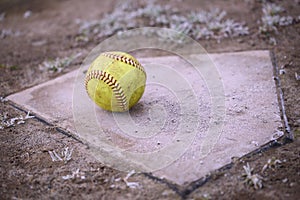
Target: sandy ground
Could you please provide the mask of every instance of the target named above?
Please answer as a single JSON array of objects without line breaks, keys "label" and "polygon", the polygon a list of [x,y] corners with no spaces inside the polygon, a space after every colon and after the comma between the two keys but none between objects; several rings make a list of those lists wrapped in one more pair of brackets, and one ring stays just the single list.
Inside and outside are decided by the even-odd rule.
[{"label": "sandy ground", "polygon": [[[300,82],[295,79],[295,72],[300,73],[300,48],[300,25],[296,21],[291,25],[278,28],[278,32],[265,35],[257,33],[260,26],[258,22],[261,18],[263,1],[247,0],[243,1],[233,0],[228,1],[222,0],[202,1],[188,0],[184,1],[166,0],[160,4],[167,4],[179,8],[180,12],[201,9],[208,9],[217,7],[227,12],[227,17],[239,21],[245,21],[249,29],[250,35],[218,40],[198,40],[210,52],[223,52],[262,49],[268,49],[272,51],[277,65],[281,70],[280,77],[287,117],[292,131],[295,137],[293,141],[284,138],[271,146],[239,159],[234,159],[232,163],[218,172],[213,173],[210,177],[202,179],[184,187],[180,187],[165,180],[157,179],[148,174],[133,175],[127,181],[140,183],[138,188],[130,188],[124,180],[126,174],[107,167],[98,162],[87,153],[86,146],[53,126],[34,118],[26,120],[26,123],[0,130],[1,151],[0,156],[0,196],[4,199],[80,199],[84,198],[95,199],[268,199],[298,199],[300,195],[300,174],[299,170],[300,158],[299,138],[300,130]],[[41,2],[36,0],[1,0],[0,5],[0,14],[5,12],[5,17],[0,22],[1,37],[0,42],[0,96],[3,97],[46,81],[79,67],[84,56],[104,38],[97,38],[85,43],[75,42],[78,35],[79,25],[75,23],[76,19],[83,19],[88,20],[99,19],[114,8],[115,2],[90,0],[83,3],[78,0],[65,0],[45,1]],[[38,67],[43,61],[77,54],[81,52],[82,56],[75,60],[71,66],[58,73],[52,73],[47,70],[42,70]],[[245,182],[242,176],[244,172],[243,166],[248,162],[254,169],[254,173],[263,176],[263,188],[257,190]],[[295,0],[282,1],[274,0],[273,2],[285,8],[283,14],[298,17],[300,9],[299,1]],[[0,102],[1,121],[4,117],[11,118],[27,114],[14,107],[11,102]],[[48,151],[60,151],[67,147],[73,147],[72,159],[67,162],[53,162]],[[281,162],[271,166],[262,173],[260,169],[272,158]],[[32,13],[28,18],[24,19],[24,14],[29,9]],[[268,38],[275,38],[277,45],[273,42]]]}]

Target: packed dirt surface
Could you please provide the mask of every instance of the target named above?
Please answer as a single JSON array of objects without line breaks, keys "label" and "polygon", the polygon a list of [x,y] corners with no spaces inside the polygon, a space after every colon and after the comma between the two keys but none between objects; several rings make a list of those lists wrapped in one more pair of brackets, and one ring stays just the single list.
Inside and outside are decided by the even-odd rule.
[{"label": "packed dirt surface", "polygon": [[[275,0],[213,0],[209,1],[189,0],[161,0],[158,4],[177,8],[179,13],[219,8],[227,13],[226,18],[239,22],[245,22],[250,33],[239,36],[220,38],[198,38],[199,43],[210,53],[267,49],[271,51],[274,64],[279,69],[274,71],[274,78],[278,75],[280,79],[279,96],[282,90],[285,108],[282,112],[282,118],[286,115],[289,124],[283,138],[242,158],[233,158],[232,163],[207,177],[193,183],[182,186],[178,186],[163,179],[159,179],[148,174],[134,174],[129,177],[127,173],[121,172],[105,166],[89,155],[86,146],[58,128],[36,118],[26,118],[26,112],[17,109],[13,103],[5,100],[6,96],[44,82],[78,68],[86,55],[100,42],[108,36],[86,38],[80,31],[80,21],[99,20],[113,11],[117,1],[77,0],[49,0],[45,1],[31,0],[0,0],[0,119],[1,123],[0,134],[1,151],[0,156],[0,193],[1,199],[144,199],[300,199],[300,193],[300,71],[300,0],[289,0],[285,1]],[[283,9],[279,12],[281,16],[291,16],[292,20],[286,25],[276,25],[276,30],[261,30],[264,5],[271,3],[278,5]],[[73,56],[72,62],[64,68],[50,68],[46,61]],[[253,170],[248,178],[244,176],[247,163]],[[157,52],[143,51],[143,56],[156,55],[162,55]],[[16,117],[14,125],[3,124]],[[61,151],[70,153],[70,149],[74,149],[70,157]],[[255,188],[251,183],[259,180]],[[60,154],[61,161],[54,153]],[[262,188],[258,183],[262,180]],[[64,62],[69,63],[69,59]]]}]

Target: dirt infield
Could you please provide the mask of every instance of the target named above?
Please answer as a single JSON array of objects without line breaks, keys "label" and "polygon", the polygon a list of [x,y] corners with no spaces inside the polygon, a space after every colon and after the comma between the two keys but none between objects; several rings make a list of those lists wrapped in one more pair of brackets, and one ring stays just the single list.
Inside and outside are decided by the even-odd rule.
[{"label": "dirt infield", "polygon": [[[1,0],[0,5],[0,95],[0,118],[1,122],[0,137],[1,150],[0,157],[0,194],[3,199],[84,199],[232,199],[298,199],[300,195],[300,146],[300,79],[300,59],[299,55],[300,49],[300,2],[296,0],[280,1],[232,0],[228,1],[222,0],[201,1],[191,0],[161,0],[159,5],[167,5],[178,9],[177,13],[184,15],[192,11],[219,9],[227,12],[223,19],[231,19],[240,24],[237,29],[231,29],[233,34],[225,36],[221,29],[215,30],[209,35],[203,32],[197,40],[210,53],[243,51],[250,50],[271,50],[273,57],[273,64],[279,69],[274,71],[274,78],[278,72],[280,83],[279,98],[282,91],[288,125],[286,137],[242,158],[232,158],[232,163],[218,171],[187,186],[179,186],[163,179],[158,179],[149,174],[136,174],[129,176],[125,173],[106,167],[89,155],[86,146],[58,128],[36,118],[25,117],[27,113],[19,110],[9,101],[5,101],[6,96],[47,81],[78,68],[87,53],[110,34],[102,29],[98,30],[101,34],[94,34],[98,25],[91,25],[93,20],[104,19],[106,14],[115,12],[116,1],[103,1],[91,0],[87,1],[71,0],[40,1],[36,0]],[[252,186],[251,181],[244,176],[247,162],[253,170],[252,175],[257,175],[262,182],[262,188]],[[272,10],[271,16],[287,17],[278,22],[273,22],[274,26],[265,26],[263,8]],[[139,54],[146,57],[165,54],[145,50]],[[55,152],[63,157],[62,161],[54,159],[49,152]],[[70,153],[70,149],[73,149],[70,160],[63,151]],[[87,28],[83,30],[83,21],[87,22]],[[272,3],[273,7],[268,9],[266,5]],[[10,125],[3,122],[11,122],[12,118],[14,123]],[[140,25],[141,18],[134,25]],[[188,34],[195,34],[190,29]],[[244,31],[239,33],[234,34],[234,31]]]}]

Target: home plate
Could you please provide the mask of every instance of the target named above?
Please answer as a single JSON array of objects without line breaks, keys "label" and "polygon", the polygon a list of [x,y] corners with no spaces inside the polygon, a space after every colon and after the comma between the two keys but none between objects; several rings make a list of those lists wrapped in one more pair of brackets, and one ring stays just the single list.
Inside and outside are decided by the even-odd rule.
[{"label": "home plate", "polygon": [[145,58],[138,58],[147,73],[147,83],[145,92],[139,103],[128,112],[122,113],[111,113],[98,108],[89,98],[84,87],[84,73],[82,68],[64,75],[55,79],[9,96],[8,99],[12,101],[24,109],[32,112],[49,123],[58,126],[72,134],[90,146],[90,151],[98,160],[111,167],[124,171],[151,172],[155,176],[166,179],[180,185],[190,183],[231,162],[233,157],[240,157],[275,139],[282,134],[282,124],[273,75],[273,69],[268,51],[242,52],[202,55],[189,55],[184,58],[176,56]]}]

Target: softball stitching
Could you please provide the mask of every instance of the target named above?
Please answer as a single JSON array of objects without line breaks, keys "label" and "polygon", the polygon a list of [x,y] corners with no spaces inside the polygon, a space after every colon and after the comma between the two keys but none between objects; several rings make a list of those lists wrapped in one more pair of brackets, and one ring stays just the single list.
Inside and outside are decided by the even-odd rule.
[{"label": "softball stitching", "polygon": [[122,55],[118,55],[113,53],[107,52],[105,53],[102,54],[102,55],[115,60],[125,63],[134,67],[140,70],[145,74],[146,74],[144,70],[144,69],[139,62],[135,61],[132,59]]},{"label": "softball stitching", "polygon": [[88,90],[87,86],[89,81],[92,79],[102,80],[104,82],[109,86],[111,87],[115,96],[120,107],[124,110],[127,108],[127,100],[123,90],[122,89],[120,85],[117,81],[117,80],[112,77],[109,73],[101,71],[102,70],[95,70],[88,73],[85,80],[85,87],[87,91],[89,91]]}]

